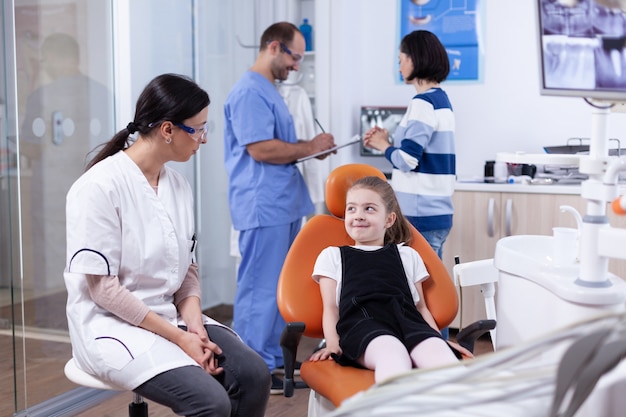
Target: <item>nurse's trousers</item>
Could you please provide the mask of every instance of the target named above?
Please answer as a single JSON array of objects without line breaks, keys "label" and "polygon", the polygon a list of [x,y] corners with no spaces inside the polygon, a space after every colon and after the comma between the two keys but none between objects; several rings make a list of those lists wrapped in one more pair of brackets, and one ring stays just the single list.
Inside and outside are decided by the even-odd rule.
[{"label": "nurse's trousers", "polygon": [[276,301],[276,292],[279,275],[288,251],[301,227],[302,221],[298,220],[289,224],[276,226],[255,228],[241,231],[239,238],[239,246],[242,257],[238,272],[237,283],[237,291],[234,302],[234,315],[233,328],[246,344],[259,354],[266,363],[269,369],[273,370],[284,365],[282,350],[279,344],[280,336],[285,326],[285,322],[278,309]]}]

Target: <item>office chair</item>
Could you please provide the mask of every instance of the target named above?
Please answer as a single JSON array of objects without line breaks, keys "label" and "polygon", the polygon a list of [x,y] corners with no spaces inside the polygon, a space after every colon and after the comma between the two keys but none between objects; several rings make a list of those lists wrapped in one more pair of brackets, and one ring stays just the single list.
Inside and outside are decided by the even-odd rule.
[{"label": "office chair", "polygon": [[[323,306],[319,286],[312,278],[313,267],[318,254],[328,246],[354,245],[354,243],[345,230],[343,221],[347,191],[356,180],[366,176],[376,176],[386,179],[383,173],[376,168],[365,164],[347,164],[339,167],[332,171],[327,179],[325,195],[329,214],[316,215],[306,222],[288,252],[279,279],[277,291],[277,301],[279,309],[287,324],[281,338],[285,364],[285,375],[284,380],[285,396],[292,396],[295,384],[293,377],[297,347],[302,335],[314,338],[323,338],[322,319]],[[311,389],[309,404],[309,416],[322,415],[340,405],[343,400],[374,385],[374,371],[342,366],[331,360],[314,362],[306,361],[301,365],[300,376]],[[441,260],[423,237],[414,228],[411,246],[419,252],[431,277],[423,282],[424,297],[428,307],[440,328],[448,327],[455,317],[458,309],[458,298],[454,284]],[[457,342],[471,351],[475,339],[495,326],[495,320],[484,320],[468,326],[457,335]]]},{"label": "office chair", "polygon": [[[101,380],[94,376],[85,372],[78,367],[73,357],[66,364],[64,368],[64,373],[69,380],[79,385],[91,388],[106,390],[125,391],[125,389]],[[142,396],[133,392],[133,401],[129,405],[129,417],[148,417],[148,405],[143,400]]]}]

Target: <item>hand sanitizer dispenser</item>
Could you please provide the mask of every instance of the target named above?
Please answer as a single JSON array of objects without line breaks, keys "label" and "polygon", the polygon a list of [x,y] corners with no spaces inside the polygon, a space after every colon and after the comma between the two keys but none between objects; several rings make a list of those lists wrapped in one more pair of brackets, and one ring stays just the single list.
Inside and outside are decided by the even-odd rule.
[{"label": "hand sanitizer dispenser", "polygon": [[309,20],[306,18],[304,18],[302,23],[299,27],[299,29],[303,36],[305,40],[305,50],[308,51],[312,51],[313,49],[313,30],[311,25],[309,24]]}]

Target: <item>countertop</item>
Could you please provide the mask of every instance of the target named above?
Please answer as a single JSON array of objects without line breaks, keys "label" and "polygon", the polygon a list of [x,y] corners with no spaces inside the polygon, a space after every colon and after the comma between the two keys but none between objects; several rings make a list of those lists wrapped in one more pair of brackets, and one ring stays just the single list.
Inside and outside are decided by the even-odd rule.
[{"label": "countertop", "polygon": [[455,191],[501,192],[524,193],[555,194],[560,194],[579,195],[581,191],[581,188],[579,184],[560,185],[539,185],[521,184],[499,183],[487,183],[476,180],[460,180],[456,182]]},{"label": "countertop", "polygon": [[[486,183],[476,179],[461,179],[456,182],[455,189],[457,191],[495,192],[520,193],[555,194],[580,195],[581,191],[581,184],[548,185],[509,183]],[[618,183],[618,195],[626,195],[626,183]]]}]

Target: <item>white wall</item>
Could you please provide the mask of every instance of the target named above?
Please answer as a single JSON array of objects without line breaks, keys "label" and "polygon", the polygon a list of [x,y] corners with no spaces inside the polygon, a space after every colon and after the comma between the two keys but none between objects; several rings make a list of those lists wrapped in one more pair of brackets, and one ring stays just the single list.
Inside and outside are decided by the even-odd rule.
[{"label": "white wall", "polygon": [[[200,197],[197,202],[199,209],[197,226],[200,239],[198,250],[201,274],[204,307],[233,302],[236,289],[236,259],[230,255],[230,237],[231,223],[228,204],[228,180],[224,164],[224,149],[223,136],[224,126],[223,105],[232,87],[254,62],[258,52],[258,45],[262,32],[275,21],[286,20],[298,24],[301,14],[312,8],[306,6],[311,0],[274,0],[270,2],[265,0],[203,0],[197,2],[196,63],[199,70],[197,77],[199,84],[209,92],[211,99],[209,110],[210,131],[207,144],[203,146],[199,156],[198,182]],[[241,45],[254,46],[250,48]]]},{"label": "white wall", "polygon": [[[485,159],[494,159],[496,152],[509,151],[543,152],[543,146],[564,144],[569,137],[590,137],[592,108],[581,99],[539,96],[539,57],[535,11],[535,1],[498,0],[480,2],[484,9],[481,17],[484,51],[482,80],[474,83],[445,82],[442,87],[448,92],[454,108],[457,122],[456,139],[458,178],[482,176]],[[406,106],[415,91],[412,87],[397,84],[395,72],[399,46],[397,2],[386,0],[316,0],[318,40],[328,43],[330,49],[317,49],[316,59],[322,66],[316,74],[318,115],[330,118],[321,122],[327,123],[338,142],[346,141],[358,131],[358,113],[361,105],[383,105]],[[381,158],[359,157],[357,148],[342,151],[333,158],[333,164],[338,165],[354,161],[369,163],[388,170],[389,165]],[[610,116],[609,137],[620,138],[626,144],[626,114],[616,113]],[[325,59],[329,59],[329,70],[325,71]]]},{"label": "white wall", "polygon": [[[116,64],[120,66],[117,82],[121,87],[118,92],[118,129],[124,128],[134,115],[134,105],[139,95],[149,81],[159,74],[176,73],[196,78],[199,84],[208,91],[212,102],[209,108],[209,123],[212,128],[206,145],[202,146],[198,156],[185,163],[167,163],[184,174],[194,188],[198,187],[200,191],[195,200],[198,208],[196,223],[199,243],[196,253],[200,267],[203,307],[232,302],[235,287],[234,260],[228,253],[229,231],[230,222],[226,189],[226,177],[223,165],[222,129],[223,123],[223,96],[235,79],[233,74],[241,60],[248,66],[251,57],[234,58],[235,42],[234,29],[252,21],[249,16],[253,11],[238,14],[234,12],[237,5],[243,10],[248,10],[245,6],[251,0],[238,0],[237,4],[216,0],[199,2],[196,18],[192,17],[193,1],[161,0],[136,0],[129,3],[118,3],[118,26],[125,23],[127,27],[121,27],[121,41]],[[200,74],[193,74],[196,68],[200,69]],[[194,21],[197,27],[194,33]]]}]

